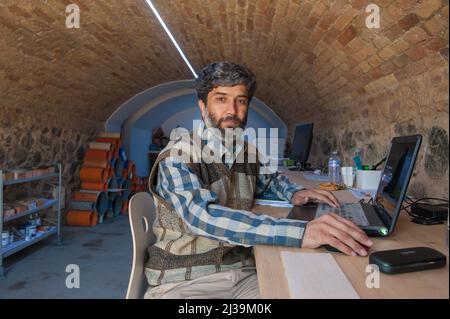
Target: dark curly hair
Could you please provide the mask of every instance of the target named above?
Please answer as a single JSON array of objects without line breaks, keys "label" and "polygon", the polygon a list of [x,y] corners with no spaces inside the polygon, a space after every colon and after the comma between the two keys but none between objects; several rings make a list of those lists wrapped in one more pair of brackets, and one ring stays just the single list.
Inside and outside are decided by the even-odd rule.
[{"label": "dark curly hair", "polygon": [[243,84],[246,86],[248,94],[249,103],[255,92],[256,88],[256,78],[252,71],[245,66],[226,61],[219,62],[212,62],[202,69],[196,80],[196,88],[198,99],[201,99],[206,105],[207,96],[210,91],[219,86],[233,86]]}]

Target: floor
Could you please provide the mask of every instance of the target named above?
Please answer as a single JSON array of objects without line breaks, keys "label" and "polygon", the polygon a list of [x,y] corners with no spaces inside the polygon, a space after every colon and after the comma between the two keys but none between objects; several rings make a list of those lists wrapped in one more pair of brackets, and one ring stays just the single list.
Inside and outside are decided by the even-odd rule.
[{"label": "floor", "polygon": [[[57,245],[56,235],[46,239],[9,257],[4,260],[5,272],[5,277],[0,279],[0,299],[7,298],[103,298],[111,299],[125,297],[131,268],[132,252],[132,242],[128,219],[128,215],[122,215],[112,219],[106,219],[104,223],[91,228],[62,226],[62,245]],[[66,281],[73,284],[75,273],[73,269],[66,272],[66,267],[71,264],[79,265],[79,288],[67,288]]]}]

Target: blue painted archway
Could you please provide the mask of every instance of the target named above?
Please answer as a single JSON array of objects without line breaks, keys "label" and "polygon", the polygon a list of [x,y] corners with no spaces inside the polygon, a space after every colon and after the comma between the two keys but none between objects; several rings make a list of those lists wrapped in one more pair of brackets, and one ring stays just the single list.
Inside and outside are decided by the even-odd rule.
[{"label": "blue painted archway", "polygon": [[[148,148],[152,139],[152,130],[160,126],[166,135],[170,137],[170,131],[177,126],[183,127],[192,130],[193,120],[200,119],[196,92],[194,88],[195,80],[182,80],[162,84],[148,89],[136,95],[121,105],[106,121],[104,129],[108,132],[122,132],[123,143],[127,156],[135,162],[138,176],[145,176],[149,175]],[[255,96],[251,102],[249,110],[247,127],[256,128],[277,128],[279,140],[279,153],[282,154],[287,133],[287,126],[273,110]]]}]

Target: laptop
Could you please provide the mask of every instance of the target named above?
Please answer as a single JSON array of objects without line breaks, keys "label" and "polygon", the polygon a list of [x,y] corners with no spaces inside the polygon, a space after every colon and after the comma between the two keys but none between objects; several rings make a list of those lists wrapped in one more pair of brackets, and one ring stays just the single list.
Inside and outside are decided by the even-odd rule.
[{"label": "laptop", "polygon": [[376,195],[372,203],[359,203],[343,204],[338,208],[334,208],[325,203],[315,203],[297,206],[293,207],[288,216],[288,218],[308,221],[326,214],[333,212],[352,221],[364,230],[368,236],[375,237],[384,237],[390,235],[394,230],[410,180],[420,147],[422,139],[422,135],[412,135],[408,136],[394,137],[391,142],[389,151],[377,191]]}]

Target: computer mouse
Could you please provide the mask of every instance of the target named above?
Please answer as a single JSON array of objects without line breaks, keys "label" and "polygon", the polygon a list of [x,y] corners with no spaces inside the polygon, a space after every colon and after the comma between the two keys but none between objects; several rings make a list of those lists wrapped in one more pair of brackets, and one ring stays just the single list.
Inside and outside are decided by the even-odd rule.
[{"label": "computer mouse", "polygon": [[[321,245],[321,247],[326,249],[327,250],[332,252],[336,252],[344,254],[343,252],[342,252],[338,249],[330,245]],[[370,247],[369,247],[362,245],[360,245],[364,247],[367,252],[368,255],[369,253]]]},{"label": "computer mouse", "polygon": [[318,206],[318,202],[312,201],[310,201],[306,203],[299,205],[302,207],[316,207]]},{"label": "computer mouse", "polygon": [[335,252],[344,253],[342,252],[336,248],[330,245],[321,245],[321,248],[325,248],[327,250],[333,252]]}]

